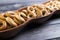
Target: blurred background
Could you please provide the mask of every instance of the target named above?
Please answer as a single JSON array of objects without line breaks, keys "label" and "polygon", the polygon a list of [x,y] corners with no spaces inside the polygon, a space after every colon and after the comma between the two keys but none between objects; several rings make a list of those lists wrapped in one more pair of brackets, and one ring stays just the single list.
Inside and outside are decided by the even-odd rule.
[{"label": "blurred background", "polygon": [[[36,2],[36,1],[41,1],[41,0],[0,0],[0,3],[20,3],[20,2],[30,2],[30,1],[35,1]],[[44,0],[42,0],[43,2]],[[46,1],[46,0],[45,0]]]},{"label": "blurred background", "polygon": [[15,10],[21,8],[21,7],[30,5],[35,4],[42,3],[46,1],[47,0],[0,0],[0,12],[3,12],[9,10],[7,11],[11,10]]}]

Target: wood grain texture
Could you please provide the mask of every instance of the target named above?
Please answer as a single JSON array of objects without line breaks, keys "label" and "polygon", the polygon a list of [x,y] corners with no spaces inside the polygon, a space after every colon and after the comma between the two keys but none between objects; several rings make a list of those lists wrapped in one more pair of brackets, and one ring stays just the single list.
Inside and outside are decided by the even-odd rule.
[{"label": "wood grain texture", "polygon": [[[54,24],[55,21],[57,21],[57,19],[53,21],[51,20],[51,21],[42,25],[37,27],[37,26],[35,28],[33,28],[27,31],[27,30],[23,32],[20,34],[18,36],[14,37],[12,40],[46,40],[46,39],[51,39],[52,38],[60,37],[60,24]],[[50,22],[52,22],[50,23]],[[60,20],[60,19],[59,19]],[[60,22],[60,21],[59,22]],[[57,23],[58,23],[58,22]],[[53,24],[52,24],[53,23]]]}]

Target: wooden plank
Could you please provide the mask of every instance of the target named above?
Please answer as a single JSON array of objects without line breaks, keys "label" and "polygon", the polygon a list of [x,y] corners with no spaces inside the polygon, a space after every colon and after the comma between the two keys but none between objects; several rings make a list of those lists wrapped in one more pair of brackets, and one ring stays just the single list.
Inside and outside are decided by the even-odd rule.
[{"label": "wooden plank", "polygon": [[27,39],[32,40],[43,40],[53,38],[60,37],[60,24],[56,24],[58,25],[44,25],[31,29],[27,31],[27,30],[23,32],[14,38],[13,40],[29,40]]}]

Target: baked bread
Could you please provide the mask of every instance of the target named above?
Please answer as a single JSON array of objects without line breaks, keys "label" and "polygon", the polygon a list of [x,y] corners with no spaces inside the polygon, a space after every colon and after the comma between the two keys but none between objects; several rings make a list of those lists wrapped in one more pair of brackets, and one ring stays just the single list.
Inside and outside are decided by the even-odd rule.
[{"label": "baked bread", "polygon": [[52,12],[56,10],[60,10],[60,1],[58,0],[52,0],[46,3],[40,4],[33,4],[35,5],[28,6],[24,9],[20,11],[18,10],[12,11],[8,11],[0,14],[0,31],[3,30],[9,29],[15,27],[16,27],[22,24],[28,20],[29,19],[39,17],[43,17],[48,15]]}]

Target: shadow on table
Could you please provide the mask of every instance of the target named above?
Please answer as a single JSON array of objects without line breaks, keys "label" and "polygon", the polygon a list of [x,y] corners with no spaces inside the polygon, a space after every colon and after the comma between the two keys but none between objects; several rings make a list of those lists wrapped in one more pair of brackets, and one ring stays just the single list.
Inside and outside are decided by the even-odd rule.
[{"label": "shadow on table", "polygon": [[60,37],[56,37],[58,38],[47,39],[48,40],[60,40]]}]

